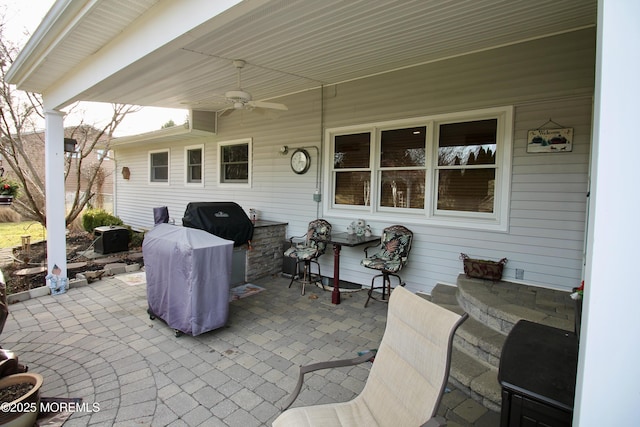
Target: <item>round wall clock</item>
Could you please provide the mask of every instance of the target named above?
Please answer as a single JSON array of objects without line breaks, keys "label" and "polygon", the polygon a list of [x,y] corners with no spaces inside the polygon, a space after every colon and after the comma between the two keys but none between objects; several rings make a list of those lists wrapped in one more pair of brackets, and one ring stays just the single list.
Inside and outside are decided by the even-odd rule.
[{"label": "round wall clock", "polygon": [[307,172],[310,167],[311,160],[309,152],[304,149],[296,149],[293,153],[291,157],[290,163],[293,171],[298,174],[303,174]]}]

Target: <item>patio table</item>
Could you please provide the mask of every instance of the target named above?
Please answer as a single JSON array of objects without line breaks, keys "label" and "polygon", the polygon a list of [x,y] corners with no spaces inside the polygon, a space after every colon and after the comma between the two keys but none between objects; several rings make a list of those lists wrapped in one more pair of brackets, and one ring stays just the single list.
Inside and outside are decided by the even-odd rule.
[{"label": "patio table", "polygon": [[334,285],[332,293],[332,304],[340,304],[339,278],[340,264],[340,254],[342,246],[353,247],[377,241],[380,241],[381,236],[369,236],[353,234],[344,232],[340,233],[331,233],[330,242],[333,246],[334,256],[334,277],[333,279]]}]

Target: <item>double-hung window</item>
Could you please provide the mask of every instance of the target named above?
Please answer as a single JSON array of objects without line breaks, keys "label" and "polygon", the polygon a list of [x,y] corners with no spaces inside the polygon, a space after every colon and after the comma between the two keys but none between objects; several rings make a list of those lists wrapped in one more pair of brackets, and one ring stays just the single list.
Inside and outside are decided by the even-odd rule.
[{"label": "double-hung window", "polygon": [[203,185],[204,158],[203,156],[204,150],[204,145],[198,145],[196,146],[189,146],[185,148],[185,162],[186,168],[185,175],[187,184],[194,184]]},{"label": "double-hung window", "polygon": [[219,181],[220,185],[232,185],[251,186],[251,139],[241,139],[243,140],[228,141],[219,143]]},{"label": "double-hung window", "polygon": [[328,177],[325,192],[331,196],[326,199],[327,213],[342,216],[365,217],[382,221],[426,223],[505,230],[511,156],[512,108],[505,107],[389,122],[385,122],[327,130],[328,150]]},{"label": "double-hung window", "polygon": [[149,181],[152,183],[169,183],[169,149],[166,150],[161,150],[153,151],[149,152]]},{"label": "double-hung window", "polygon": [[464,122],[439,124],[438,143],[437,174],[437,202],[436,211],[441,212],[462,212],[493,213],[495,209],[495,187],[497,166],[496,162],[497,132],[497,118]]}]

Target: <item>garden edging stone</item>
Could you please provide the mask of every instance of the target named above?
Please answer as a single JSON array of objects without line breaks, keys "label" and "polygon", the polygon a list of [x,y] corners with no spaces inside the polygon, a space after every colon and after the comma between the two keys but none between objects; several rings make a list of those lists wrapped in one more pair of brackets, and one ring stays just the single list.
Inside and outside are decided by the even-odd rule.
[{"label": "garden edging stone", "polygon": [[[48,286],[40,286],[42,287],[33,288],[26,291],[16,293],[7,295],[7,303],[12,304],[51,294]],[[140,264],[136,264],[122,265],[119,263],[105,266],[103,277],[113,276],[119,274],[140,271]],[[84,273],[77,273],[75,279],[69,279],[69,289],[78,287],[87,286],[89,283]]]}]

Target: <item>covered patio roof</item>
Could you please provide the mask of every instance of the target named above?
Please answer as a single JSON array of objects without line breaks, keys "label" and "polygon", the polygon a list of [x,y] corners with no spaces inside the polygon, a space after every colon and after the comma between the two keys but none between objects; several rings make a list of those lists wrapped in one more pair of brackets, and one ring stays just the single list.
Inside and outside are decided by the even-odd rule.
[{"label": "covered patio roof", "polygon": [[247,61],[242,73],[242,87],[257,100],[264,100],[449,58],[594,26],[596,22],[596,0],[520,1],[479,0],[470,3],[447,0],[413,1],[285,1],[281,0],[212,2],[205,0],[172,2],[153,0],[130,2],[125,0],[95,1],[59,0],[49,12],[10,70],[8,79],[24,90],[42,93],[50,109],[78,100],[215,111],[228,107],[222,94],[237,87],[237,75],[232,60],[241,59]]},{"label": "covered patio roof", "polygon": [[241,86],[257,100],[265,100],[436,61],[598,25],[593,136],[585,282],[587,286],[576,392],[575,425],[631,425],[637,400],[638,342],[632,338],[638,312],[635,298],[629,298],[629,278],[636,274],[634,263],[624,262],[637,248],[638,187],[629,184],[638,181],[636,147],[637,102],[640,92],[636,71],[640,58],[633,46],[640,40],[637,23],[640,7],[636,2],[581,0],[500,1],[496,0],[353,1],[211,0],[162,1],[158,0],[58,0],[7,73],[5,80],[23,90],[42,93],[46,110],[48,155],[53,159],[47,172],[48,254],[64,254],[64,206],[63,181],[61,148],[53,144],[63,138],[63,115],[55,111],[77,100],[218,111],[227,106],[219,95],[237,86],[234,59],[246,60]]}]

